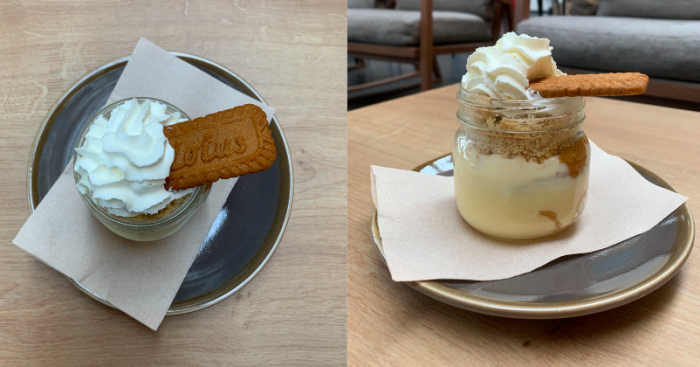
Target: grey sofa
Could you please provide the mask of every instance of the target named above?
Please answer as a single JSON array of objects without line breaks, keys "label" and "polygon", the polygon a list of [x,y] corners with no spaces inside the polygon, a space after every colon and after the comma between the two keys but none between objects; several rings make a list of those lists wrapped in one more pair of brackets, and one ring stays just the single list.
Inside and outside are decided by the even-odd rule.
[{"label": "grey sofa", "polygon": [[[348,41],[352,42],[396,46],[409,46],[418,45],[420,40],[420,0],[396,0],[396,9],[380,9],[374,8],[374,0],[348,0]],[[433,36],[435,44],[482,42],[490,42],[492,38],[491,19],[493,15],[492,0],[435,0],[433,6]]]},{"label": "grey sofa", "polygon": [[[549,38],[553,47],[553,56],[560,68],[570,73],[638,71],[649,75],[651,79],[647,95],[700,103],[700,0],[600,0],[594,15],[586,16],[559,16],[531,18],[518,24],[517,32],[539,37]],[[582,0],[587,7],[583,13],[594,13],[590,10],[592,0]],[[576,7],[570,11],[576,13]]]}]

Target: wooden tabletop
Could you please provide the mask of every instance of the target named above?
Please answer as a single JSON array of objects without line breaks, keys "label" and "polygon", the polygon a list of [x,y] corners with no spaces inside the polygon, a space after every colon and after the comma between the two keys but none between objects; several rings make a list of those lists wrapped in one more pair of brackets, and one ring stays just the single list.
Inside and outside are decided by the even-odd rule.
[{"label": "wooden tabletop", "polygon": [[[452,139],[459,125],[455,117],[458,106],[456,99],[457,86],[454,85],[352,111],[348,115],[348,361],[351,366],[378,365],[430,365],[563,366],[646,365],[653,366],[700,365],[700,350],[697,346],[700,334],[700,261],[693,253],[677,276],[655,292],[633,303],[599,314],[560,320],[518,320],[483,315],[448,306],[423,295],[403,284],[393,282],[370,237],[370,219],[373,208],[369,174],[371,164],[404,169],[409,169],[451,151]],[[599,98],[586,98],[586,120],[583,127],[589,137],[604,150],[638,163],[654,171],[673,185],[679,193],[691,197],[688,203],[693,213],[700,214],[700,113]]]},{"label": "wooden tabletop", "polygon": [[[0,366],[155,365],[344,365],[346,336],[346,219],[346,1],[279,0],[177,1],[33,1],[0,1],[0,278]],[[205,57],[235,71],[257,89],[274,108],[290,144],[294,161],[295,181],[293,212],[282,242],[267,266],[238,294],[210,308],[186,315],[167,317],[156,333],[124,314],[97,303],[70,284],[65,278],[10,243],[29,215],[26,190],[27,159],[39,125],[57,98],[83,75],[105,63],[130,54],[141,36],[168,50],[185,52]]]}]

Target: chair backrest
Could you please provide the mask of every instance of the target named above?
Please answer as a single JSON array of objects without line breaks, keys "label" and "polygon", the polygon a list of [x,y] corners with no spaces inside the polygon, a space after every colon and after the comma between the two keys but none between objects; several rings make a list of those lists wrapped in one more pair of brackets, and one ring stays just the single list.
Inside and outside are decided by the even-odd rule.
[{"label": "chair backrest", "polygon": [[348,0],[347,5],[348,8],[374,8],[375,0]]},{"label": "chair backrest", "polygon": [[629,17],[664,19],[693,20],[700,20],[700,1],[696,0],[600,0],[597,15],[600,16]]},{"label": "chair backrest", "polygon": [[[493,16],[493,0],[433,0],[433,10],[442,11],[449,11],[469,13],[479,16],[486,20],[491,20]],[[420,6],[421,0],[397,0],[396,9],[403,10],[420,10]]]}]

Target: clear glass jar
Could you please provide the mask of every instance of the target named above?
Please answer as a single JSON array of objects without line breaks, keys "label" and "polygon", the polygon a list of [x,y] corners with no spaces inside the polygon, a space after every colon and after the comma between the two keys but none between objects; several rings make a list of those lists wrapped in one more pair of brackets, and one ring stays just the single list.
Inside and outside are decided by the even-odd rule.
[{"label": "clear glass jar", "polygon": [[[158,213],[151,215],[142,214],[136,217],[122,217],[110,213],[104,208],[96,204],[92,199],[89,191],[85,194],[80,194],[83,201],[97,219],[113,232],[125,238],[136,241],[152,241],[164,238],[174,233],[186,223],[204,203],[210,192],[211,183],[196,188],[194,192],[172,202]],[[105,107],[92,117],[81,133],[76,148],[81,147],[85,140],[85,136],[96,118],[101,115],[108,119],[114,109],[125,102],[135,98],[130,98],[115,102]],[[164,101],[152,98],[144,98],[140,97],[136,100],[141,103],[147,100],[156,101],[167,105],[166,113],[170,114],[178,111],[182,117],[180,122],[189,120],[188,116],[178,108]],[[74,178],[77,185],[81,177],[74,171]],[[77,161],[79,155],[75,152],[73,164]]]},{"label": "clear glass jar", "polygon": [[575,222],[584,209],[589,180],[591,148],[581,126],[585,118],[583,97],[517,101],[509,100],[493,100],[487,97],[472,95],[461,87],[457,96],[460,106],[457,116],[461,125],[455,136],[453,152],[455,193],[457,206],[462,217],[474,228],[490,236],[512,240],[526,240],[547,236],[561,231]]}]

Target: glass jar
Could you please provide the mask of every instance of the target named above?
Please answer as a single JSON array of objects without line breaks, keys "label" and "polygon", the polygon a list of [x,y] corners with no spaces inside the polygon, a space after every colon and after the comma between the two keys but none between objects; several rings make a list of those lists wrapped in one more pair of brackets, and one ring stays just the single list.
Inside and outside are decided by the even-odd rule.
[{"label": "glass jar", "polygon": [[518,101],[510,100],[493,100],[487,97],[472,95],[461,87],[457,96],[460,106],[457,116],[461,125],[455,136],[453,151],[455,196],[458,209],[463,218],[474,228],[490,236],[511,240],[529,240],[560,232],[575,222],[584,209],[590,170],[590,144],[581,126],[585,118],[583,97],[576,97]]},{"label": "glass jar", "polygon": [[[164,238],[172,234],[182,227],[190,219],[206,200],[210,191],[211,183],[194,188],[194,192],[173,201],[167,206],[154,215],[141,214],[135,217],[125,217],[114,215],[94,202],[89,191],[84,194],[80,194],[82,199],[93,215],[111,231],[125,238],[136,241],[152,241]],[[103,115],[108,120],[112,111],[125,102],[135,98],[130,98],[115,102],[105,107],[92,117],[81,133],[76,148],[81,147],[85,140],[90,127],[99,116]],[[169,114],[179,112],[181,116],[180,122],[189,120],[188,116],[178,108],[164,101],[152,98],[140,98],[136,98],[139,104],[148,100],[160,102],[167,106],[165,112]],[[74,177],[76,184],[80,181],[80,176],[74,169]],[[77,162],[78,156],[77,151],[74,155],[73,165]]]}]

